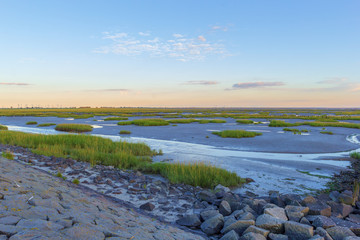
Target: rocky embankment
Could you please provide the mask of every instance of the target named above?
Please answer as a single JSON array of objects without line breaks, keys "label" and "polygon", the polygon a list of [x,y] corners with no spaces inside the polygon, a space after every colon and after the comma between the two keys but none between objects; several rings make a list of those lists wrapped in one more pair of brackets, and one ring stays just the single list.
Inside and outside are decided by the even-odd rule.
[{"label": "rocky embankment", "polygon": [[[267,197],[257,197],[250,193],[246,195],[235,194],[227,188],[220,185],[212,190],[207,190],[180,184],[174,185],[159,177],[143,175],[139,172],[118,170],[110,167],[100,166],[91,167],[89,164],[68,159],[49,157],[34,154],[23,148],[0,145],[0,151],[7,149],[17,154],[16,159],[30,164],[34,167],[53,173],[60,173],[69,180],[79,179],[80,184],[101,193],[102,199],[108,196],[121,201],[122,205],[134,207],[162,221],[175,222],[180,225],[197,232],[210,239],[234,240],[241,239],[269,239],[273,240],[292,239],[311,239],[342,240],[359,239],[360,233],[360,201],[351,191],[333,192],[314,197],[308,196],[304,198],[295,194],[282,195],[277,192],[271,192]],[[112,235],[106,235],[112,225],[107,230],[107,225],[93,215],[97,213],[95,208],[95,212],[89,212],[91,221],[85,223],[103,227],[103,234],[108,237]],[[157,234],[154,239],[187,239],[182,235],[164,235],[160,238],[162,228],[155,228],[153,234]],[[47,176],[56,179],[57,184],[63,183],[70,192],[79,190],[72,189],[75,185],[58,178]],[[152,239],[144,235],[139,235],[129,239]],[[76,225],[80,222],[73,217],[71,227]],[[74,206],[78,204],[78,197],[73,196]],[[192,235],[189,239],[200,239],[200,236]],[[142,226],[138,226],[138,230],[142,232]],[[16,227],[19,222],[11,224]],[[48,216],[44,221],[51,220]],[[127,239],[130,234],[122,238]],[[143,232],[147,232],[146,226]],[[28,204],[32,203],[32,198]]]},{"label": "rocky embankment", "polygon": [[56,240],[65,239],[88,240],[107,239],[111,240],[122,239],[164,239],[203,239],[202,237],[182,230],[149,217],[138,213],[133,209],[125,207],[121,204],[93,191],[71,183],[15,161],[5,159],[0,157],[0,240],[14,240],[47,239]]}]

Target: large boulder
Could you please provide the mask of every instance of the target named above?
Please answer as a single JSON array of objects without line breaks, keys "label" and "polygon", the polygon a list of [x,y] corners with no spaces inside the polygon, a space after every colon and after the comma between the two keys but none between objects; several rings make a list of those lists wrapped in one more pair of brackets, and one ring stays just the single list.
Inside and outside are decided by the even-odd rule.
[{"label": "large boulder", "polygon": [[309,238],[313,237],[314,233],[314,230],[312,226],[307,225],[296,222],[290,221],[284,223],[285,231],[285,235],[289,236],[290,239],[297,240],[309,239]]},{"label": "large boulder", "polygon": [[212,210],[203,210],[200,214],[201,219],[204,221],[205,221],[210,218],[219,214],[219,211],[218,210],[214,210],[210,209]]},{"label": "large boulder", "polygon": [[251,232],[263,235],[266,238],[270,232],[269,230],[263,229],[252,225],[250,226],[245,230],[243,234],[245,234]]},{"label": "large boulder", "polygon": [[338,203],[331,201],[329,201],[328,204],[331,207],[332,211],[332,216],[334,216],[340,218],[344,218],[348,216],[349,214],[353,212],[353,207],[351,205],[347,205],[343,203]]},{"label": "large boulder", "polygon": [[231,214],[232,213],[230,204],[226,201],[225,200],[221,201],[221,202],[219,206],[219,211],[223,216],[227,216]]},{"label": "large boulder", "polygon": [[224,224],[224,219],[223,215],[219,214],[216,214],[218,215],[212,217],[201,224],[201,230],[208,235],[212,235],[218,233],[222,228]]},{"label": "large boulder", "polygon": [[233,230],[227,233],[221,238],[219,239],[222,240],[238,240],[239,238],[238,234]]},{"label": "large boulder", "polygon": [[345,227],[336,226],[331,228],[330,228],[326,230],[333,239],[334,240],[342,240],[346,237],[351,236],[356,236],[350,229]]},{"label": "large boulder", "polygon": [[255,222],[252,220],[239,220],[226,227],[224,227],[220,232],[224,234],[233,230],[237,233],[241,235],[250,225],[255,225]]},{"label": "large boulder", "polygon": [[268,239],[273,240],[288,240],[288,236],[282,234],[278,234],[270,233],[268,237]]},{"label": "large boulder", "polygon": [[331,218],[335,223],[338,226],[345,227],[349,229],[357,235],[359,235],[360,237],[360,224],[358,224],[348,221],[334,217],[331,217]]},{"label": "large boulder", "polygon": [[202,201],[207,201],[205,202],[211,203],[215,202],[215,201],[217,198],[214,193],[208,190],[204,190],[202,191],[197,194],[197,198]]},{"label": "large boulder", "polygon": [[239,239],[244,240],[266,240],[266,239],[263,235],[251,232],[245,234]]},{"label": "large boulder", "polygon": [[331,216],[331,207],[328,205],[322,202],[318,202],[320,201],[313,203],[311,203],[307,204],[307,207],[309,207],[309,215],[321,215],[329,217]]},{"label": "large boulder", "polygon": [[193,214],[189,214],[191,215],[187,215],[177,220],[176,223],[183,226],[192,227],[197,227],[201,225],[201,222],[198,216],[199,215]]},{"label": "large boulder", "polygon": [[256,224],[254,224],[258,227],[269,230],[272,233],[283,233],[284,231],[284,224],[286,221],[279,219],[267,214],[262,214],[264,215],[260,215],[256,220]]},{"label": "large boulder", "polygon": [[334,227],[336,225],[334,221],[330,218],[323,216],[320,215],[316,217],[312,224],[315,227],[321,227],[325,229],[332,227]]},{"label": "large boulder", "polygon": [[317,227],[314,233],[315,234],[319,235],[325,239],[326,240],[333,240],[332,238],[326,230],[321,227]]},{"label": "large boulder", "polygon": [[288,217],[286,216],[285,209],[277,207],[275,208],[270,208],[264,209],[264,214],[267,214],[279,219],[286,221],[288,220]]}]

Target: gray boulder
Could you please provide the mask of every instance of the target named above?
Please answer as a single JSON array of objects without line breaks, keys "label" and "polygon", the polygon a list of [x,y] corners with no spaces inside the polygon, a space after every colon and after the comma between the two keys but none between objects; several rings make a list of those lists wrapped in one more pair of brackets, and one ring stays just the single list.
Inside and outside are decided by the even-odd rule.
[{"label": "gray boulder", "polygon": [[183,226],[192,227],[197,227],[201,225],[201,222],[198,216],[199,215],[193,214],[189,215],[187,215],[177,220],[176,223]]},{"label": "gray boulder", "polygon": [[329,206],[331,206],[332,212],[332,216],[338,217],[340,218],[344,218],[348,216],[349,216],[349,214],[353,212],[353,207],[351,205],[347,205],[343,203],[338,203],[330,201],[329,203],[328,201]]},{"label": "gray boulder", "polygon": [[339,202],[342,203],[349,205],[351,205],[353,201],[353,197],[352,194],[349,194],[345,192],[344,192],[340,194],[338,198]]},{"label": "gray boulder", "polygon": [[325,240],[324,237],[323,237],[319,235],[314,235],[313,237],[308,240]]},{"label": "gray boulder", "polygon": [[200,215],[201,219],[204,221],[205,221],[210,218],[217,215],[218,213],[219,215],[219,211],[217,210],[205,210],[201,212]]},{"label": "gray boulder", "polygon": [[288,236],[282,234],[278,234],[270,233],[268,237],[270,240],[287,240],[289,239]]},{"label": "gray boulder", "polygon": [[42,231],[55,231],[60,230],[64,228],[64,226],[55,223],[50,221],[46,221],[41,219],[23,219],[19,221],[16,226],[21,229],[23,230],[27,230],[36,229]]},{"label": "gray boulder", "polygon": [[205,201],[209,203],[213,203],[217,198],[214,193],[208,190],[202,190],[204,191],[199,192],[197,196],[197,198],[203,201]]},{"label": "gray boulder", "polygon": [[219,239],[222,240],[238,240],[239,238],[238,234],[233,230],[227,233],[221,238]]},{"label": "gray boulder", "polygon": [[244,240],[266,240],[266,239],[263,235],[251,232],[245,234],[239,239]]},{"label": "gray boulder", "polygon": [[350,229],[345,227],[336,226],[331,228],[326,229],[326,230],[329,234],[334,240],[342,240],[346,237],[351,236],[356,236]]},{"label": "gray boulder", "polygon": [[286,216],[285,209],[277,207],[275,208],[270,208],[264,209],[264,214],[268,214],[276,218],[286,221],[288,220],[288,217]]},{"label": "gray boulder", "polygon": [[270,232],[269,230],[263,229],[252,225],[250,226],[245,230],[243,234],[245,234],[251,232],[263,235],[266,238]]},{"label": "gray boulder", "polygon": [[218,233],[222,228],[224,224],[224,219],[223,215],[220,214],[216,214],[218,215],[212,217],[201,224],[201,230],[208,235],[212,235]]},{"label": "gray boulder", "polygon": [[320,235],[322,237],[326,240],[333,240],[332,238],[326,230],[321,227],[317,227],[314,233],[315,234]]},{"label": "gray boulder", "polygon": [[315,227],[321,227],[325,229],[332,227],[334,227],[336,225],[334,221],[330,218],[323,216],[320,215],[316,218],[315,219],[312,224]]},{"label": "gray boulder", "polygon": [[266,214],[262,214],[264,215],[260,215],[256,220],[256,224],[254,224],[258,227],[269,230],[272,233],[283,233],[284,231],[284,225],[285,221],[274,217],[270,215]]},{"label": "gray boulder", "polygon": [[307,225],[296,222],[290,221],[284,223],[285,230],[285,234],[291,239],[296,240],[310,239],[309,238],[313,237],[314,233],[314,230],[312,226]]},{"label": "gray boulder", "polygon": [[250,225],[255,225],[255,222],[252,220],[239,220],[224,228],[220,232],[224,234],[233,230],[237,233],[241,235]]},{"label": "gray boulder", "polygon": [[219,211],[222,215],[227,216],[231,214],[232,213],[230,205],[227,201],[223,200],[223,202],[222,200],[219,206]]},{"label": "gray boulder", "polygon": [[217,191],[222,191],[226,193],[232,191],[227,187],[223,186],[220,184],[218,184],[215,188],[214,190]]},{"label": "gray boulder", "polygon": [[309,214],[312,215],[321,215],[329,217],[331,216],[331,207],[328,205],[324,203],[320,202],[317,202],[313,203],[307,204],[307,207],[309,207]]}]

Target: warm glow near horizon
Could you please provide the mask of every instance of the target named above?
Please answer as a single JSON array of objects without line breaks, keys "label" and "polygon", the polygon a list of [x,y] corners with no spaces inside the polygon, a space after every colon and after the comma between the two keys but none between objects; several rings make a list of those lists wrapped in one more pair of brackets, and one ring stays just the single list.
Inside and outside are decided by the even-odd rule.
[{"label": "warm glow near horizon", "polygon": [[116,107],[296,107],[360,108],[360,19],[358,13],[360,2],[355,0],[343,2],[321,0],[316,2],[309,0],[295,2],[281,1],[276,3],[263,0],[247,2],[239,1],[167,1],[163,0],[149,1],[89,1],[35,1],[16,0],[0,2],[0,28],[3,34],[0,40],[0,107],[75,107],[84,106],[99,107],[103,106]]}]

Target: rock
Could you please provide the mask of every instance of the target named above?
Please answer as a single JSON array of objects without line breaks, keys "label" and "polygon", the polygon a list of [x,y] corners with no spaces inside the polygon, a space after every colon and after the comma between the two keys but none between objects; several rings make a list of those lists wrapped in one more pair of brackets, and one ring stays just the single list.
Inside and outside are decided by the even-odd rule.
[{"label": "rock", "polygon": [[146,203],[141,205],[140,208],[140,209],[148,211],[153,211],[153,210],[155,207],[152,203],[148,202]]},{"label": "rock", "polygon": [[346,237],[345,236],[344,240],[360,240],[360,237],[350,236]]},{"label": "rock", "polygon": [[320,235],[322,237],[326,240],[333,240],[332,238],[326,230],[320,227],[319,227],[315,230],[314,234]]},{"label": "rock", "polygon": [[305,197],[302,201],[302,204],[305,205],[315,203],[317,201],[314,197],[310,196]]},{"label": "rock", "polygon": [[254,220],[255,222],[256,218],[253,214],[249,212],[246,212],[237,217],[237,220]]},{"label": "rock", "polygon": [[342,240],[346,237],[351,236],[356,236],[350,229],[345,227],[336,226],[331,228],[330,228],[326,230],[329,234],[334,240]]},{"label": "rock", "polygon": [[218,184],[215,188],[214,190],[217,192],[218,191],[223,191],[225,193],[232,191],[227,187],[223,186],[220,184]]},{"label": "rock", "polygon": [[312,226],[307,225],[291,221],[289,221],[284,223],[285,233],[290,239],[299,240],[312,238],[314,234],[314,230]]},{"label": "rock", "polygon": [[227,216],[231,214],[232,213],[231,208],[228,202],[223,200],[223,202],[222,200],[219,206],[219,211],[222,215]]},{"label": "rock", "polygon": [[222,240],[238,240],[239,238],[238,234],[233,230],[227,233],[221,238],[219,239]]},{"label": "rock", "polygon": [[300,212],[304,214],[305,217],[309,212],[309,208],[308,207],[296,206],[291,205],[287,205],[285,208],[286,213],[291,212]]},{"label": "rock", "polygon": [[301,217],[300,223],[302,224],[311,225],[310,221],[305,217],[303,217],[302,219]]},{"label": "rock", "polygon": [[280,197],[279,192],[277,191],[272,191],[272,193],[271,191],[269,195],[270,199],[270,202],[278,206],[279,207],[285,206],[284,205],[284,203]]},{"label": "rock", "polygon": [[201,219],[204,221],[205,221],[210,218],[217,215],[218,213],[219,215],[219,211],[217,210],[203,210],[200,214]]},{"label": "rock", "polygon": [[280,234],[278,234],[270,233],[268,237],[270,240],[288,240],[288,236]]},{"label": "rock", "polygon": [[359,224],[360,224],[360,215],[356,214],[350,214],[348,218],[346,220]]},{"label": "rock", "polygon": [[266,240],[266,239],[263,235],[252,232],[250,232],[245,234],[239,239],[244,240]]},{"label": "rock", "polygon": [[319,235],[314,235],[313,237],[308,240],[324,240],[324,237],[322,237]]},{"label": "rock", "polygon": [[64,230],[61,232],[63,233],[69,237],[70,239],[83,240],[101,240],[105,239],[105,237],[104,233],[95,229],[91,226],[87,224],[79,225],[81,224],[77,224],[72,227]]},{"label": "rock", "polygon": [[321,215],[329,217],[331,216],[331,207],[328,205],[321,202],[315,202],[317,203],[313,203],[307,204],[307,207],[309,207],[309,214],[312,215]]},{"label": "rock", "polygon": [[0,193],[0,200],[3,200],[4,198],[4,194],[2,193]]},{"label": "rock", "polygon": [[301,198],[299,195],[295,194],[286,194],[282,196],[282,198],[283,202],[287,205],[293,205],[300,206]]},{"label": "rock", "polygon": [[14,216],[8,216],[0,218],[0,224],[9,225],[16,225],[21,219],[21,218]]},{"label": "rock", "polygon": [[197,227],[201,225],[201,222],[198,216],[199,215],[193,214],[189,215],[187,215],[177,220],[176,223],[183,226],[192,227]]},{"label": "rock", "polygon": [[338,200],[340,193],[337,191],[333,191],[331,192],[330,192],[329,196],[332,201],[337,202],[338,202]]},{"label": "rock", "polygon": [[315,227],[321,227],[325,229],[333,227],[336,225],[334,221],[330,218],[323,216],[320,215],[316,218],[315,219],[312,224]]},{"label": "rock", "polygon": [[263,235],[266,238],[270,232],[270,231],[263,229],[252,225],[250,226],[245,230],[243,234],[245,234],[251,232]]},{"label": "rock", "polygon": [[21,229],[24,230],[29,229],[27,230],[36,229],[42,231],[56,231],[60,230],[64,228],[64,226],[60,225],[50,221],[46,221],[41,219],[23,219],[19,221],[16,226]]},{"label": "rock", "polygon": [[290,221],[292,221],[299,222],[304,215],[302,212],[287,212],[287,216]]},{"label": "rock", "polygon": [[351,205],[353,201],[352,193],[351,195],[344,192],[340,194],[338,198],[339,202],[342,203],[349,205]]},{"label": "rock", "polygon": [[6,235],[0,235],[0,240],[7,240],[8,239]]},{"label": "rock", "polygon": [[344,218],[348,216],[349,214],[353,212],[353,207],[351,205],[347,205],[343,203],[338,203],[330,201],[329,200],[328,205],[331,207],[332,211],[332,216],[334,216],[340,218]]},{"label": "rock", "polygon": [[232,224],[238,221],[234,216],[229,216],[224,218],[225,222],[224,223],[224,227],[223,227],[224,229],[231,225]]},{"label": "rock", "polygon": [[213,203],[217,198],[215,195],[215,194],[208,190],[204,190],[200,192],[199,192],[197,196],[198,199],[202,201],[205,201],[209,203]]},{"label": "rock", "polygon": [[268,214],[276,218],[286,221],[288,220],[288,218],[285,213],[285,209],[281,208],[277,208],[279,207],[275,208],[270,208],[264,209],[264,214]]},{"label": "rock", "polygon": [[201,230],[208,235],[212,235],[218,233],[222,228],[224,224],[224,219],[223,215],[219,214],[217,214],[217,215],[210,218],[201,224]]},{"label": "rock", "polygon": [[284,231],[284,220],[279,219],[267,214],[262,214],[264,215],[260,215],[256,220],[256,226],[270,231],[272,233],[283,233]]},{"label": "rock", "polygon": [[331,217],[331,218],[335,223],[338,226],[344,227],[348,228],[357,235],[360,235],[360,224],[358,224],[348,221],[334,217]]},{"label": "rock", "polygon": [[5,235],[9,237],[12,235],[16,234],[20,229],[18,227],[10,225],[6,225],[0,224],[0,234]]},{"label": "rock", "polygon": [[255,221],[251,220],[239,220],[226,227],[224,227],[221,231],[221,233],[225,234],[233,230],[237,233],[240,234],[241,234],[251,225],[255,225]]}]

